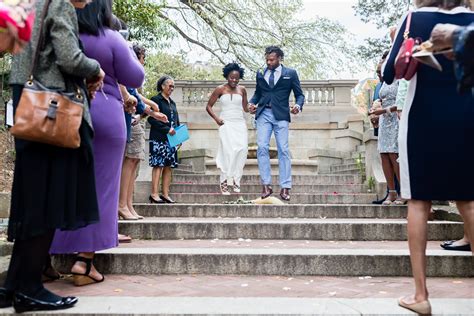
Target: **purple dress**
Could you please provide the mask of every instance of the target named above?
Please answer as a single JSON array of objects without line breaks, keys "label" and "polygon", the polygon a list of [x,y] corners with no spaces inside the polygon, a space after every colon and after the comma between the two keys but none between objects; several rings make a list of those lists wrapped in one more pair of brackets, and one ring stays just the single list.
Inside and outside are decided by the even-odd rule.
[{"label": "purple dress", "polygon": [[118,246],[118,206],[120,179],[126,141],[126,128],[123,113],[123,105],[118,83],[131,87],[137,88],[142,85],[144,78],[144,70],[131,49],[119,33],[106,28],[99,36],[81,34],[81,39],[83,43],[85,54],[89,57],[97,60],[106,74],[104,81],[103,93],[98,91],[91,105],[91,115],[95,133],[93,142],[95,161],[95,177],[100,215],[100,222],[74,231],[57,231],[52,244],[50,252],[56,254],[82,252],[93,252]]}]

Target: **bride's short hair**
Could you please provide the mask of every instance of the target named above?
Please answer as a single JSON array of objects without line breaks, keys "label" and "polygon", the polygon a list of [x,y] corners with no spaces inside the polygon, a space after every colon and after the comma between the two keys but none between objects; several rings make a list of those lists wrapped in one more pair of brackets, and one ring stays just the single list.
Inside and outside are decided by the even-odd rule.
[{"label": "bride's short hair", "polygon": [[240,75],[240,79],[243,79],[244,77],[245,70],[237,62],[233,62],[225,65],[222,70],[223,70],[223,77],[227,79],[229,75],[232,71],[238,71]]}]

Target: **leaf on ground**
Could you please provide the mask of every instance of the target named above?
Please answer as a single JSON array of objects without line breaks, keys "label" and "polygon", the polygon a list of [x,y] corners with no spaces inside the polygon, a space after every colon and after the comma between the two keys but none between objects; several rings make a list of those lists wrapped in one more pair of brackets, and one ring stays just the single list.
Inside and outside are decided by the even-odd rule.
[{"label": "leaf on ground", "polygon": [[121,289],[115,289],[114,292],[117,292],[120,293],[124,291]]}]

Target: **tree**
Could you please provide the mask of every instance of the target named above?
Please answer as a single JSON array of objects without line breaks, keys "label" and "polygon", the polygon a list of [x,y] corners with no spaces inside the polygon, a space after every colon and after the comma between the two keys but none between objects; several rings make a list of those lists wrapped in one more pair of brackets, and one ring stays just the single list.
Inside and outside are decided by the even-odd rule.
[{"label": "tree", "polygon": [[[374,23],[376,27],[381,28],[388,29],[393,26],[397,26],[400,19],[410,8],[412,0],[393,0],[389,1],[383,0],[358,0],[357,4],[353,6],[356,15],[359,16],[362,21],[368,23]],[[390,42],[387,36],[384,38],[369,38],[365,40],[365,44],[358,47],[358,54],[363,60],[374,63],[378,61],[384,51],[390,49]]]},{"label": "tree", "polygon": [[155,33],[153,25],[158,25],[166,36],[174,35],[187,41],[190,50],[197,47],[208,52],[221,64],[235,60],[241,63],[252,71],[256,71],[264,65],[263,54],[264,48],[269,45],[280,45],[288,56],[285,63],[298,69],[303,79],[317,79],[335,75],[341,68],[348,69],[347,64],[357,64],[355,49],[350,43],[350,38],[342,25],[324,18],[315,17],[313,21],[306,22],[298,19],[297,14],[303,7],[301,0],[222,0],[218,1],[204,0],[119,0],[114,3],[116,14],[144,34],[164,35]]},{"label": "tree", "polygon": [[163,53],[159,53],[151,55],[147,55],[146,60],[145,68],[147,76],[143,91],[145,96],[150,96],[156,94],[156,83],[161,76],[168,75],[175,79],[184,80],[223,80],[221,67],[207,65],[203,65],[203,67],[196,67],[196,65],[191,65],[186,63],[184,53],[175,55]]}]

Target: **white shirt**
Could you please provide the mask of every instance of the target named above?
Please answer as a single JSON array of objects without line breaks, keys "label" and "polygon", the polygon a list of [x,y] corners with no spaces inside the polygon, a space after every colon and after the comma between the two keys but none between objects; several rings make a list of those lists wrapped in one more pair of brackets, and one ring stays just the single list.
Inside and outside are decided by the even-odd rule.
[{"label": "white shirt", "polygon": [[[281,76],[282,70],[282,65],[280,65],[275,69],[274,76],[274,85],[276,85]],[[264,76],[264,78],[269,85],[269,80],[271,73],[271,71],[268,67],[265,71]]]}]

